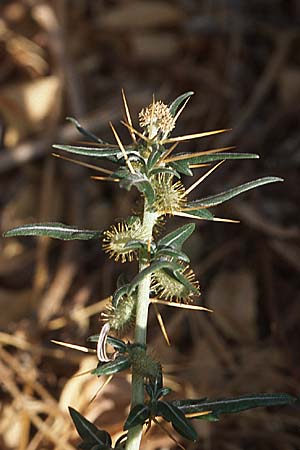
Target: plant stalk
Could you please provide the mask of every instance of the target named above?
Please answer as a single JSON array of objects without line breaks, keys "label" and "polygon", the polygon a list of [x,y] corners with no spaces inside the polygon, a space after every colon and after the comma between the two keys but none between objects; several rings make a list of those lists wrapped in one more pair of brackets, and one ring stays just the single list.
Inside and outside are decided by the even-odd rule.
[{"label": "plant stalk", "polygon": [[[149,299],[151,279],[151,274],[142,280],[138,287],[135,333],[135,343],[146,345],[147,325],[148,319]],[[144,404],[144,381],[142,377],[132,372],[132,387],[131,408],[138,404]],[[153,228],[157,219],[157,214],[152,212],[147,211],[146,206],[144,206],[143,225],[144,235],[145,241],[150,242],[152,241]],[[138,450],[140,447],[143,425],[132,428],[128,432],[126,450]],[[139,273],[149,265],[149,259],[142,249],[139,256]]]}]

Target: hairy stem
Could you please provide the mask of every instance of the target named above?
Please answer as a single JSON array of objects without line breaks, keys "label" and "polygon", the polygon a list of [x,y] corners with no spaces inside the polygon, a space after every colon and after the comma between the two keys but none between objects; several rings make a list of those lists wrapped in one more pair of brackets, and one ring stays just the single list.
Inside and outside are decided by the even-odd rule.
[{"label": "hairy stem", "polygon": [[[138,287],[137,308],[136,314],[135,337],[135,342],[144,345],[146,344],[147,325],[148,319],[149,298],[151,278],[151,274],[142,280]],[[132,407],[140,403],[144,404],[144,379],[133,372],[132,375],[132,392],[131,407]],[[153,228],[157,219],[157,214],[147,211],[145,206],[143,220],[143,227],[145,234],[145,240],[150,243],[152,239]],[[127,439],[126,450],[139,450],[142,434],[142,426],[137,426],[129,430]],[[150,264],[147,256],[143,251],[140,251],[139,264],[139,270],[140,272]]]}]

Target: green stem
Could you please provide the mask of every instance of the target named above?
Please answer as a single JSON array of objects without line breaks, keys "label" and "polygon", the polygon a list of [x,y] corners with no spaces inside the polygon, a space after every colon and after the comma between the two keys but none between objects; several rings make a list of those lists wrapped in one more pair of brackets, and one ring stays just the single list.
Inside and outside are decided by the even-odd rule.
[{"label": "green stem", "polygon": [[[148,318],[149,298],[151,279],[151,274],[142,280],[138,287],[135,333],[135,343],[146,345],[147,326]],[[131,408],[137,404],[144,404],[144,379],[133,372],[132,375],[132,391]],[[157,219],[157,214],[147,211],[145,206],[143,220],[144,237],[147,242],[152,240],[153,228]],[[126,450],[139,450],[142,434],[142,426],[137,426],[129,430],[127,439]],[[139,273],[150,264],[147,257],[142,250],[140,253],[139,266]]]}]

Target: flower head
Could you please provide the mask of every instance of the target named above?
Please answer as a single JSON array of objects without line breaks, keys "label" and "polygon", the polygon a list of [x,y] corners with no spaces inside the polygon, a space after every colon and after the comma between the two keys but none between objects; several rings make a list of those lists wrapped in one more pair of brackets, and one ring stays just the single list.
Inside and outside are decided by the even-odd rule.
[{"label": "flower head", "polygon": [[167,105],[160,101],[158,101],[151,104],[145,108],[140,111],[139,116],[139,123],[142,128],[147,128],[149,132],[150,137],[153,137],[160,132],[164,134],[168,134],[174,129],[175,125],[175,120],[170,111]]}]

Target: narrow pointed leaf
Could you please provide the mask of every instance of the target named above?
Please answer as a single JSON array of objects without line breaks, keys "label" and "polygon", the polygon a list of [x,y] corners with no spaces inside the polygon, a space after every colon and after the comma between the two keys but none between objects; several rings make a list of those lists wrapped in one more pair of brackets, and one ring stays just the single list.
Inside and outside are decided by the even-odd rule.
[{"label": "narrow pointed leaf", "polygon": [[69,411],[78,433],[83,440],[89,442],[94,443],[94,445],[98,444],[104,447],[106,446],[110,447],[112,443],[109,433],[103,430],[98,429],[94,424],[89,421],[77,411],[73,408],[69,406]]},{"label": "narrow pointed leaf", "polygon": [[131,364],[127,356],[121,355],[114,360],[107,363],[102,364],[102,363],[98,365],[96,369],[94,369],[91,373],[98,376],[105,375],[112,375],[119,372],[129,369]]},{"label": "narrow pointed leaf", "polygon": [[195,414],[207,411],[211,411],[209,417],[205,416],[199,416],[199,419],[203,419],[212,418],[217,420],[221,414],[235,413],[259,407],[263,407],[285,405],[291,405],[297,403],[297,398],[291,395],[283,393],[277,394],[259,394],[247,395],[233,398],[210,400],[206,399],[192,400],[178,400],[171,403],[181,410],[185,414]]},{"label": "narrow pointed leaf", "polygon": [[173,273],[175,278],[183,285],[187,288],[189,289],[189,291],[194,293],[194,294],[198,295],[200,294],[199,289],[198,289],[182,274],[182,270],[180,268],[179,270],[175,270]]},{"label": "narrow pointed leaf", "polygon": [[[195,218],[197,218],[205,220],[214,220],[214,215],[207,209],[200,209],[198,210],[184,210],[181,212],[186,213],[195,216]],[[186,205],[186,208],[192,207],[194,203],[190,203]]]},{"label": "narrow pointed leaf", "polygon": [[132,408],[127,418],[123,428],[124,430],[125,431],[136,426],[137,425],[141,425],[145,423],[148,418],[149,420],[150,413],[150,409],[148,405],[140,404],[138,404]]},{"label": "narrow pointed leaf", "polygon": [[171,422],[175,430],[184,437],[192,441],[196,441],[198,437],[196,432],[194,428],[188,421],[183,413],[173,404],[163,401],[159,400],[157,403],[157,415],[163,417],[166,421]]},{"label": "narrow pointed leaf", "polygon": [[189,207],[195,207],[195,209],[198,207],[208,207],[215,206],[221,204],[226,201],[247,191],[261,186],[267,184],[282,181],[284,180],[282,178],[274,177],[264,177],[241,185],[224,192],[191,202],[189,203]]},{"label": "narrow pointed leaf", "polygon": [[3,234],[4,237],[23,236],[41,236],[64,240],[85,240],[96,239],[100,237],[102,233],[102,231],[78,229],[79,228],[67,225],[60,223],[48,222],[46,223],[38,223],[22,225],[14,228],[8,231]]},{"label": "narrow pointed leaf", "polygon": [[186,99],[187,99],[193,95],[194,93],[193,91],[189,91],[185,93],[176,98],[170,105],[169,108],[169,110],[172,116],[175,117],[177,112]]},{"label": "narrow pointed leaf", "polygon": [[169,246],[174,248],[180,250],[184,242],[191,236],[195,229],[195,224],[193,223],[189,223],[169,233],[161,239],[158,242],[158,246],[161,247]]},{"label": "narrow pointed leaf", "polygon": [[134,186],[144,195],[147,200],[147,201],[150,206],[153,202],[155,198],[155,194],[151,184],[149,181],[143,174],[139,173],[132,173],[134,174],[130,174],[125,178],[123,178],[120,182],[120,187],[130,190],[132,186]]},{"label": "narrow pointed leaf", "polygon": [[171,258],[175,260],[180,260],[189,263],[190,261],[189,257],[183,252],[179,250],[175,249],[171,247],[163,247],[156,251],[155,255],[155,259],[160,259],[164,257]]},{"label": "narrow pointed leaf", "polygon": [[94,134],[84,128],[75,118],[71,117],[66,117],[66,119],[74,124],[79,132],[86,137],[92,141],[95,142],[102,144],[104,144],[106,143]]},{"label": "narrow pointed leaf", "polygon": [[164,149],[163,147],[158,147],[158,148],[153,150],[150,155],[147,161],[147,170],[151,170],[159,160],[160,159]]},{"label": "narrow pointed leaf", "polygon": [[178,270],[181,266],[173,262],[172,262],[164,260],[156,262],[153,263],[145,269],[144,269],[136,275],[130,284],[130,292],[128,293],[132,293],[134,290],[142,280],[146,277],[159,270],[166,269],[168,269],[172,271]]},{"label": "narrow pointed leaf", "polygon": [[259,155],[255,154],[245,153],[219,153],[215,152],[217,153],[206,154],[194,156],[192,153],[178,153],[172,156],[175,158],[180,157],[184,157],[186,158],[181,160],[175,161],[171,161],[172,158],[170,158],[170,162],[174,165],[174,162],[184,162],[188,164],[188,165],[193,164],[203,164],[223,160],[249,159],[258,159]]},{"label": "narrow pointed leaf", "polygon": [[189,162],[187,161],[172,161],[171,163],[167,163],[178,172],[188,176],[192,176],[193,174],[192,170],[189,167]]},{"label": "narrow pointed leaf", "polygon": [[118,146],[107,146],[103,145],[103,147],[84,146],[80,146],[64,145],[56,144],[52,146],[53,148],[65,151],[69,153],[98,158],[102,158],[114,156],[122,157],[122,153]]}]

